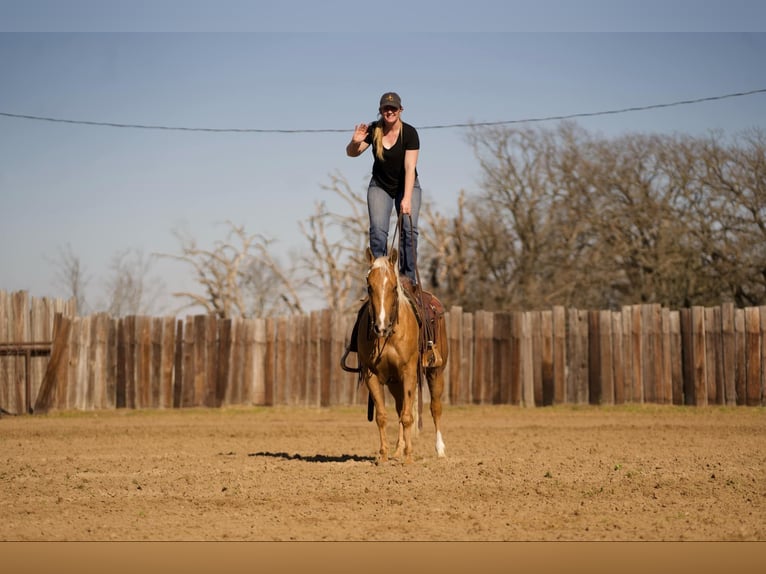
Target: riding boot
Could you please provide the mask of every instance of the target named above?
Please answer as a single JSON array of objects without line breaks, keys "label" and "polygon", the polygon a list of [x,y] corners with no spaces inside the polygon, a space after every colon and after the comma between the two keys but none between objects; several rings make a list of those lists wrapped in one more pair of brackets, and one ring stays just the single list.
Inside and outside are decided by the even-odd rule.
[{"label": "riding boot", "polygon": [[400,281],[403,289],[412,300],[419,303],[419,294],[420,288],[419,284],[413,282],[409,277],[405,276],[401,276]]},{"label": "riding boot", "polygon": [[427,312],[426,321],[426,325],[424,325],[426,342],[422,358],[422,363],[424,367],[439,367],[443,365],[443,360],[436,344],[436,333],[439,327],[439,322],[443,320],[442,318],[431,318]]},{"label": "riding boot", "polygon": [[426,349],[423,355],[422,362],[422,366],[429,368],[433,368],[442,366],[443,362],[441,355],[433,341],[428,341]]}]

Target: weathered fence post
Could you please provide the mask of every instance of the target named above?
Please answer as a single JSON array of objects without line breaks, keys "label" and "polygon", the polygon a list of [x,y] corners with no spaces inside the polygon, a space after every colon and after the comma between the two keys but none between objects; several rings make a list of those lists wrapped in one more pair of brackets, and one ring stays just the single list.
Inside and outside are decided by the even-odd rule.
[{"label": "weathered fence post", "polygon": [[330,403],[330,394],[333,369],[332,358],[332,335],[333,315],[330,309],[324,309],[321,313],[320,318],[319,335],[320,339],[319,348],[320,361],[319,370],[319,402],[320,406],[328,406]]},{"label": "weathered fence post", "polygon": [[41,414],[47,413],[54,405],[57,398],[57,387],[61,382],[61,376],[65,371],[64,367],[68,357],[69,341],[72,319],[57,313],[54,320],[51,355],[32,411]]},{"label": "weathered fence post", "polygon": [[494,313],[492,326],[493,330],[492,337],[493,357],[491,361],[492,366],[491,391],[489,395],[489,402],[496,404],[506,404],[510,403],[511,341],[511,314],[506,312]]},{"label": "weathered fence post", "polygon": [[450,352],[447,369],[449,373],[449,386],[445,390],[444,396],[452,405],[463,404],[461,392],[466,383],[462,368],[463,360],[464,333],[463,335],[463,315],[462,308],[454,305],[446,315],[449,348]]},{"label": "weathered fence post", "polygon": [[669,314],[669,327],[670,365],[671,379],[670,388],[671,396],[670,400],[672,404],[678,405],[682,405],[684,400],[683,361],[681,326],[681,316],[680,312],[676,311]]},{"label": "weathered fence post", "polygon": [[758,307],[754,307],[745,309],[746,342],[747,348],[746,406],[756,406],[761,405],[761,331],[760,311]]},{"label": "weathered fence post", "polygon": [[476,311],[475,316],[475,336],[476,346],[474,358],[474,373],[473,400],[475,404],[486,404],[492,402],[492,372],[493,314],[485,311]]},{"label": "weathered fence post", "polygon": [[744,309],[736,309],[734,322],[735,328],[735,344],[736,348],[735,369],[735,383],[736,405],[744,405],[746,402],[746,390],[747,358],[746,354],[747,350],[745,326],[745,314]]},{"label": "weathered fence post", "polygon": [[725,398],[725,404],[730,405],[736,405],[736,348],[735,325],[735,311],[733,303],[724,303],[721,308],[722,355],[723,362],[722,369],[723,387]]},{"label": "weathered fence post", "polygon": [[588,327],[588,312],[571,308],[568,313],[569,325],[569,338],[567,352],[568,369],[567,386],[567,402],[574,404],[588,404],[588,370],[589,366]]},{"label": "weathered fence post", "polygon": [[530,311],[530,331],[532,351],[532,368],[534,400],[536,405],[542,406],[544,401],[543,396],[542,354],[541,315],[541,311]]},{"label": "weathered fence post", "polygon": [[708,404],[723,404],[723,397],[718,384],[722,382],[722,371],[719,371],[719,357],[721,341],[720,334],[720,315],[716,313],[717,309],[712,308],[705,308],[705,334],[706,372],[708,373],[707,382]]},{"label": "weathered fence post", "polygon": [[239,325],[243,320],[239,318],[218,319],[218,343],[217,348],[218,362],[215,377],[216,405],[228,405],[241,404],[243,397],[241,370],[243,359],[240,353],[242,348],[239,342],[240,333]]},{"label": "weathered fence post", "polygon": [[521,348],[520,346],[521,360],[522,407],[535,407],[534,394],[534,372],[533,363],[532,326],[531,314],[527,312],[521,314]]},{"label": "weathered fence post", "polygon": [[699,306],[694,306],[691,311],[692,325],[692,345],[691,352],[693,369],[692,374],[693,374],[694,404],[698,406],[705,406],[708,404],[707,383],[707,369],[706,352],[705,329],[705,315],[704,308]]},{"label": "weathered fence post", "polygon": [[766,305],[759,307],[760,323],[761,351],[760,385],[761,391],[761,405],[766,406]]},{"label": "weathered fence post", "polygon": [[266,405],[265,381],[266,377],[266,354],[267,342],[266,319],[259,318],[253,320],[253,333],[254,347],[253,352],[252,397],[252,401],[254,405]]},{"label": "weathered fence post", "polygon": [[624,404],[626,401],[626,383],[625,358],[625,351],[624,347],[625,339],[623,329],[623,314],[619,311],[611,312],[612,346],[612,370],[614,395],[614,404]]},{"label": "weathered fence post", "polygon": [[566,319],[566,312],[564,307],[558,306],[553,308],[552,318],[553,338],[553,356],[554,404],[565,404],[567,400],[566,388],[567,366],[568,359],[567,354]]},{"label": "weathered fence post", "polygon": [[554,405],[555,399],[554,358],[553,312],[549,310],[539,312],[539,326],[540,358],[541,396],[538,404],[545,406]]},{"label": "weathered fence post", "polygon": [[521,405],[523,401],[522,394],[522,357],[521,353],[522,339],[522,313],[518,311],[511,314],[511,352],[510,393],[510,403],[516,405]]},{"label": "weathered fence post", "polygon": [[174,317],[167,316],[161,319],[161,332],[160,351],[161,355],[160,372],[159,408],[172,408],[174,403],[173,384],[173,373],[175,362],[175,353],[176,323]]}]

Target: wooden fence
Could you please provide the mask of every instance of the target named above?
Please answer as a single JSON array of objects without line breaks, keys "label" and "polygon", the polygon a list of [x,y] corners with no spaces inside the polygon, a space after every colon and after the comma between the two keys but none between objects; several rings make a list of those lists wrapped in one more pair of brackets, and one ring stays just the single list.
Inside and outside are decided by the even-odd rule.
[{"label": "wooden fence", "polygon": [[[713,308],[696,307],[673,311],[654,305],[628,306],[619,311],[587,311],[558,307],[542,311],[499,313],[483,312],[465,313],[457,306],[447,312],[450,356],[446,370],[445,401],[450,404],[509,404],[522,405],[655,403],[685,405],[766,405],[766,307],[739,309],[727,304]],[[10,412],[44,412],[50,409],[80,409],[214,407],[229,405],[289,405],[320,406],[366,404],[367,394],[354,374],[342,371],[338,364],[354,318],[324,310],[305,315],[263,319],[218,319],[212,316],[112,318],[104,314],[78,318],[62,310],[56,318],[46,315],[51,331],[40,330],[37,336],[52,339],[51,356],[32,358],[36,371],[27,403],[21,390],[18,356],[14,376],[6,377],[0,368],[0,406]],[[35,341],[35,332],[8,327],[16,343]],[[4,315],[0,304],[0,330]]]},{"label": "wooden fence", "polygon": [[73,317],[76,313],[76,304],[74,300],[69,300],[31,297],[24,291],[9,293],[0,290],[0,407],[7,412],[16,413],[29,412],[43,377],[50,355],[55,314]]}]

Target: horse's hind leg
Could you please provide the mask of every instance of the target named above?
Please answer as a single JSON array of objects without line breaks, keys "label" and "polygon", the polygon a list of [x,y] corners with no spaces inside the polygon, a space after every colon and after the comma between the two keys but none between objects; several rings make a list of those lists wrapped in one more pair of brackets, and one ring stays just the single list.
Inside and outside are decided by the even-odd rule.
[{"label": "horse's hind leg", "polygon": [[444,386],[444,381],[443,368],[427,369],[427,379],[431,396],[430,409],[434,424],[436,437],[435,447],[438,458],[446,457],[445,445],[443,439],[440,426],[442,411],[442,404],[441,399]]}]

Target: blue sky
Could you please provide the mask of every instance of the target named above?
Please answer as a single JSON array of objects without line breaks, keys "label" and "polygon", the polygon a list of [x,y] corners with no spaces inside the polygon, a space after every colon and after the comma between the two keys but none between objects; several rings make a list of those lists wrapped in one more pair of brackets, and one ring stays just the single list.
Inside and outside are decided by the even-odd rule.
[{"label": "blue sky", "polygon": [[[173,229],[186,229],[205,247],[224,236],[226,219],[273,238],[283,258],[303,244],[297,223],[311,215],[317,200],[340,206],[335,197],[321,189],[333,172],[343,175],[355,189],[364,190],[371,163],[370,155],[348,159],[343,152],[355,123],[374,119],[380,94],[393,89],[403,96],[404,120],[422,129],[419,170],[425,194],[442,212],[451,213],[460,190],[476,191],[480,174],[463,129],[427,129],[436,125],[517,120],[655,105],[766,88],[766,9],[763,2],[535,2],[487,2],[395,3],[385,10],[348,2],[125,2],[0,1],[0,112],[74,120],[177,127],[276,130],[342,130],[319,133],[225,133],[130,129],[47,122],[0,116],[0,290],[27,290],[38,296],[60,296],[49,259],[69,244],[90,275],[91,302],[98,300],[110,259],[117,251],[179,252]],[[583,128],[610,136],[633,132],[704,134],[718,128],[730,134],[752,127],[764,127],[766,92],[755,95],[675,107],[577,119]],[[166,261],[154,268],[170,290],[190,288],[190,278]]]}]

